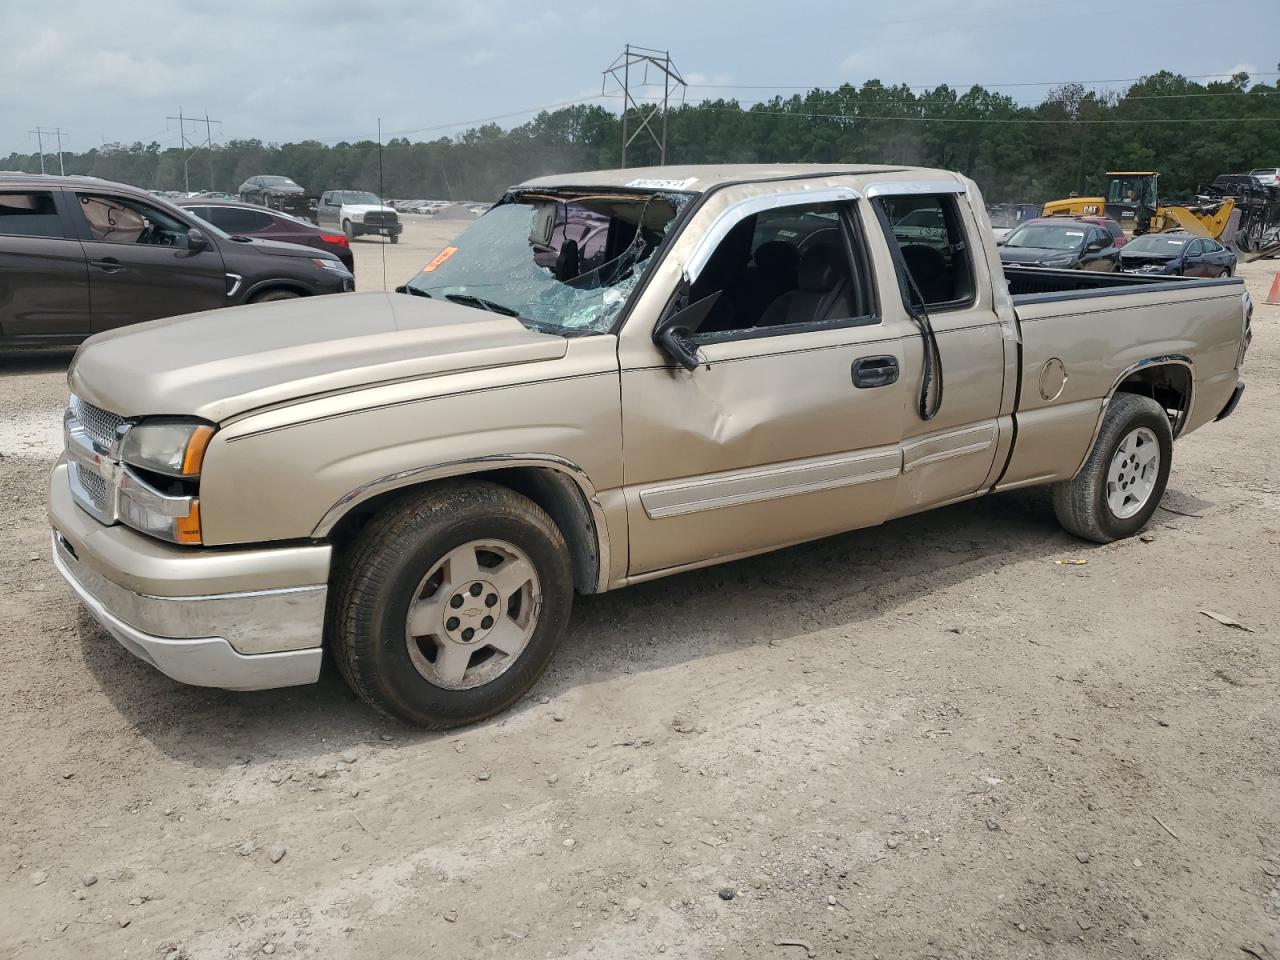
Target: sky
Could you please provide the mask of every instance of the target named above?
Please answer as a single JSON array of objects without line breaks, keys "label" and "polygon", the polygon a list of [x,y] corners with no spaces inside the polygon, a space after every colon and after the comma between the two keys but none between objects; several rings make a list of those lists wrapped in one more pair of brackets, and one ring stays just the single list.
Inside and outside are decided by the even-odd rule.
[{"label": "sky", "polygon": [[[888,83],[996,87],[1024,102],[1035,102],[1054,82],[1121,81],[1166,68],[1189,76],[1227,75],[1243,70],[1272,83],[1280,56],[1280,1],[1237,0],[1229,23],[1206,42],[1204,0],[1166,0],[1154,11],[1106,0],[917,0],[810,3],[745,0],[623,3],[530,4],[511,0],[224,0],[199,6],[177,0],[63,0],[50,4],[0,0],[0,35],[6,38],[6,55],[0,62],[0,154],[36,151],[35,127],[62,128],[64,149],[81,151],[108,141],[179,144],[178,112],[221,121],[210,126],[215,142],[249,137],[271,142],[373,138],[380,117],[384,135],[428,139],[454,134],[489,118],[507,128],[531,118],[538,108],[580,100],[619,109],[616,85],[601,99],[602,74],[628,42],[667,50],[688,84],[686,99],[734,97],[744,102],[876,78]],[[205,136],[203,121],[187,134]]]}]

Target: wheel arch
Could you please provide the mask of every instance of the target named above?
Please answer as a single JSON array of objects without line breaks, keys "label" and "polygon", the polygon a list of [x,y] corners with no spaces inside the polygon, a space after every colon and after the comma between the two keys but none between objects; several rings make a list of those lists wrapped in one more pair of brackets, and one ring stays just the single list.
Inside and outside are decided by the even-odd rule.
[{"label": "wheel arch", "polygon": [[609,536],[603,509],[584,470],[567,460],[549,455],[528,454],[516,456],[495,456],[422,467],[379,478],[353,490],[332,506],[316,526],[311,536],[329,539],[337,548],[349,541],[374,514],[408,492],[418,491],[444,479],[468,478],[496,483],[518,492],[544,509],[563,534],[570,551],[576,589],[582,594],[602,592],[609,586]]},{"label": "wheel arch", "polygon": [[1150,397],[1172,412],[1169,423],[1175,441],[1191,417],[1194,401],[1195,378],[1193,361],[1183,354],[1167,354],[1144,359],[1128,366],[1118,375],[1111,388],[1103,398],[1095,426],[1084,457],[1071,478],[1076,477],[1084,467],[1101,431],[1109,406],[1118,393],[1131,393]]},{"label": "wheel arch", "polygon": [[276,290],[285,290],[296,293],[302,296],[312,296],[315,292],[304,284],[298,281],[285,278],[273,278],[259,281],[245,291],[241,303],[249,303],[253,297]]},{"label": "wheel arch", "polygon": [[1152,398],[1171,414],[1170,425],[1175,440],[1190,418],[1194,403],[1195,378],[1193,361],[1184,355],[1165,355],[1144,360],[1134,364],[1121,373],[1107,397],[1107,404],[1117,393],[1134,393]]}]

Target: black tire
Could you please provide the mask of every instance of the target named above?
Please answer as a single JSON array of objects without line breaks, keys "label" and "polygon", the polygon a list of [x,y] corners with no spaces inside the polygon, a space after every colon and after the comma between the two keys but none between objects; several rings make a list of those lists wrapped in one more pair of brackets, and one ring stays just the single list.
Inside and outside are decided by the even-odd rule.
[{"label": "black tire", "polygon": [[[362,700],[385,715],[426,729],[445,729],[478,721],[508,708],[534,685],[545,669],[564,633],[572,604],[573,578],[568,548],[559,529],[540,507],[508,488],[482,481],[448,481],[402,497],[373,518],[360,532],[339,563],[331,582],[331,602],[326,620],[327,643],[345,681]],[[533,564],[542,591],[531,638],[506,669],[488,682],[468,689],[454,689],[431,683],[414,665],[406,635],[406,617],[422,580],[449,551],[475,540],[502,540],[520,549]]]},{"label": "black tire", "polygon": [[349,241],[354,239],[356,235],[353,227],[350,221],[344,219],[342,223],[342,231]]},{"label": "black tire", "polygon": [[397,244],[399,240],[399,234],[390,234],[389,239],[391,244]]},{"label": "black tire", "polygon": [[302,295],[294,291],[281,289],[266,291],[256,294],[249,298],[248,303],[261,303],[299,298]]},{"label": "black tire", "polygon": [[[1060,523],[1069,532],[1083,539],[1105,543],[1132,536],[1145,526],[1164,494],[1171,465],[1173,441],[1168,415],[1155,400],[1135,394],[1121,393],[1113,397],[1107,409],[1099,435],[1084,465],[1073,479],[1055,484],[1052,489],[1054,509]],[[1133,516],[1121,517],[1112,510],[1108,498],[1108,472],[1118,449],[1125,438],[1140,427],[1146,427],[1154,433],[1159,447],[1160,461],[1154,486],[1139,510]]]}]

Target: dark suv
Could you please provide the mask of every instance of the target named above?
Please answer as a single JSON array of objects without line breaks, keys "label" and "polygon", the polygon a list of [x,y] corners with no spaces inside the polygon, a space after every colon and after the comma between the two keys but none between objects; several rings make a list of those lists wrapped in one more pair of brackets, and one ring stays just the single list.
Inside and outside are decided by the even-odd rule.
[{"label": "dark suv", "polygon": [[218,228],[139,189],[94,178],[0,174],[0,346],[73,343],[102,330],[168,316],[254,302],[349,291],[354,287],[352,275],[336,256],[306,246],[229,236]]}]

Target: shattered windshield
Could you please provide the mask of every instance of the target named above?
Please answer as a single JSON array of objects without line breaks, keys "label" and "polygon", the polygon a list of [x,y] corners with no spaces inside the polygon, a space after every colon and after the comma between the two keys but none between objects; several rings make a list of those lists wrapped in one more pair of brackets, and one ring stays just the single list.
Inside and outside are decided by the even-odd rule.
[{"label": "shattered windshield", "polygon": [[654,252],[689,195],[662,194],[566,196],[522,194],[492,208],[441,251],[407,285],[406,292],[518,317],[529,326],[557,333],[608,333],[630,294],[652,264]]}]

